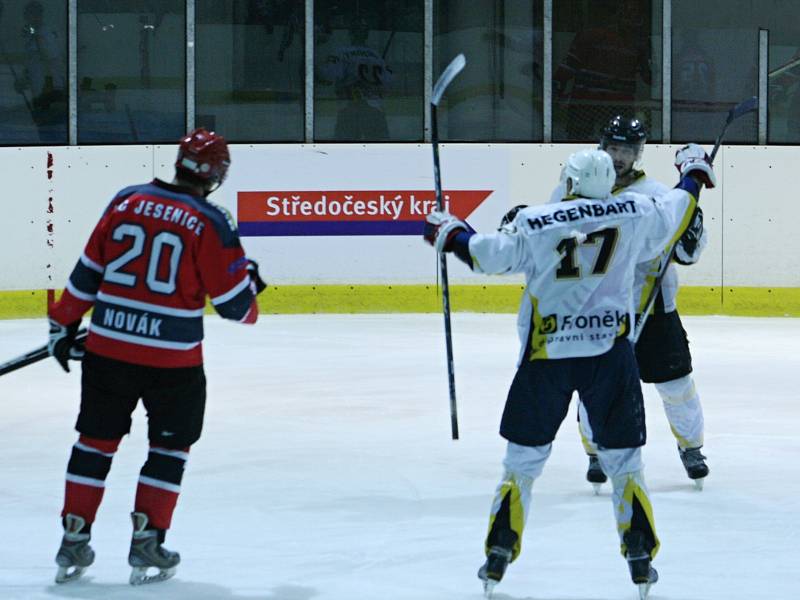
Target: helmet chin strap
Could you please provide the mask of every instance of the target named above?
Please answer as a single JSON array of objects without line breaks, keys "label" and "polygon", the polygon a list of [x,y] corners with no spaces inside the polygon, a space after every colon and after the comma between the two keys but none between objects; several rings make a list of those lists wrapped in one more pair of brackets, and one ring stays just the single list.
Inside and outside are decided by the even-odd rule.
[{"label": "helmet chin strap", "polygon": [[204,197],[207,197],[218,189],[219,189],[222,184],[222,181],[218,180],[217,180],[204,190]]}]

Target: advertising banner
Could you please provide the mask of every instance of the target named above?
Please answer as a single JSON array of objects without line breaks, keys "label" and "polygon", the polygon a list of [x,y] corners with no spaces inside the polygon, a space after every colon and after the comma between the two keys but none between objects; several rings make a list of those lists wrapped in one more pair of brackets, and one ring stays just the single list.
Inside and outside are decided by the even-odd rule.
[{"label": "advertising banner", "polygon": [[[239,232],[243,236],[384,235],[422,235],[425,216],[437,208],[433,190],[378,190],[372,191],[350,190],[346,191],[239,191],[237,196]],[[442,193],[447,210],[462,219],[467,219],[492,192],[488,190],[453,190]]]}]

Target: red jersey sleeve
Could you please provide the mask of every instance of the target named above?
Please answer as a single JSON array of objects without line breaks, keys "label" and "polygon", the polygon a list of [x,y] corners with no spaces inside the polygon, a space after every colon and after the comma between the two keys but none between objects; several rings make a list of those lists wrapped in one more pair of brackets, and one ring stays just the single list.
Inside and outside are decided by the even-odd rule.
[{"label": "red jersey sleeve", "polygon": [[254,323],[257,319],[258,313],[255,288],[247,270],[247,259],[241,244],[235,224],[229,213],[220,207],[213,206],[222,218],[210,219],[209,230],[202,235],[199,244],[197,266],[200,278],[216,311],[224,318],[246,323]]}]

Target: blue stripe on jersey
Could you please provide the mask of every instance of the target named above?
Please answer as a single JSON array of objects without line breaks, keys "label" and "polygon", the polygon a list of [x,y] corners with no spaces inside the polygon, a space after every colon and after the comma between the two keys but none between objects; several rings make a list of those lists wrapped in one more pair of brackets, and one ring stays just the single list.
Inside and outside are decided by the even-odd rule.
[{"label": "blue stripe on jersey", "polygon": [[245,285],[242,290],[237,293],[231,298],[224,301],[218,304],[214,303],[215,310],[224,318],[238,321],[245,317],[252,303],[254,295],[249,285]]},{"label": "blue stripe on jersey", "polygon": [[192,343],[200,342],[203,338],[203,324],[202,315],[191,317],[175,316],[128,306],[122,306],[113,302],[98,299],[95,305],[92,317],[92,324],[107,330],[150,340],[157,340],[165,342]]},{"label": "blue stripe on jersey", "polygon": [[69,280],[73,287],[80,292],[87,295],[95,295],[99,289],[103,276],[103,274],[87,267],[80,259],[71,273]]},{"label": "blue stripe on jersey", "polygon": [[451,242],[452,248],[455,255],[471,269],[473,268],[473,263],[471,255],[469,251],[469,241],[472,236],[475,235],[474,231],[459,231]]},{"label": "blue stripe on jersey", "polygon": [[696,199],[698,199],[700,194],[701,186],[694,178],[687,174],[681,178],[679,182],[676,187],[685,191],[692,195]]}]

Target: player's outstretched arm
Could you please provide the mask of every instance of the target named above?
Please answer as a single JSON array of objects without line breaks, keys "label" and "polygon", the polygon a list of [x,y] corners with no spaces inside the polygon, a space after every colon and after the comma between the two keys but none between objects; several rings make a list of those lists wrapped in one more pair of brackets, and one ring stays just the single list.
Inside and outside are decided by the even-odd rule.
[{"label": "player's outstretched arm", "polygon": [[435,211],[426,218],[424,238],[440,252],[452,252],[474,272],[486,274],[505,274],[521,272],[529,269],[527,255],[524,249],[524,240],[514,223],[508,224],[495,233],[485,234],[476,233],[467,223],[448,213]]}]

